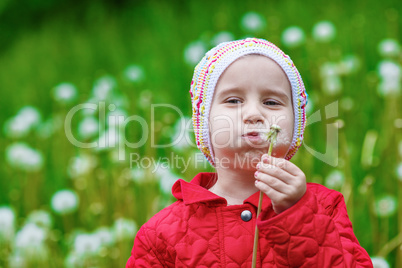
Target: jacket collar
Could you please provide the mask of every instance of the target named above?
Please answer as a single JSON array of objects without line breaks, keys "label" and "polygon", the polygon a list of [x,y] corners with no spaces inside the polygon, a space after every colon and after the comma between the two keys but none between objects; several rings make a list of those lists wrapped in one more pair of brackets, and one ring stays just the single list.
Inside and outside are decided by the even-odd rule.
[{"label": "jacket collar", "polygon": [[[208,190],[207,186],[212,187],[214,179],[217,175],[216,173],[208,172],[204,172],[197,174],[189,183],[181,179],[176,181],[172,188],[172,192],[173,196],[179,200],[183,200],[186,205],[197,203],[207,203],[211,205],[222,206],[226,206],[227,202],[225,198],[219,196],[213,193]],[[242,202],[251,204],[256,207],[258,206],[259,196],[259,191],[258,191]],[[271,203],[269,198],[264,194],[262,208],[267,207]]]}]

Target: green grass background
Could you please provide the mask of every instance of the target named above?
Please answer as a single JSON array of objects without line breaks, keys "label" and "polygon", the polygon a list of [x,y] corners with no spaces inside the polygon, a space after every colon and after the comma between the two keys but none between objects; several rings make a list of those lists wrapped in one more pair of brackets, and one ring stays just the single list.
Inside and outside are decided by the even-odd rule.
[{"label": "green grass background", "polygon": [[[318,151],[325,152],[326,124],[342,119],[344,124],[339,137],[339,155],[342,165],[333,167],[312,156],[303,145],[292,161],[304,171],[309,181],[324,183],[326,177],[334,168],[345,173],[345,184],[340,190],[347,195],[347,206],[356,236],[371,256],[383,255],[393,267],[402,267],[401,233],[402,229],[402,213],[400,208],[387,218],[378,217],[372,209],[377,199],[387,193],[401,202],[402,198],[402,182],[398,179],[395,171],[402,157],[397,150],[402,136],[401,129],[394,126],[395,119],[402,117],[400,95],[382,98],[377,93],[378,82],[377,65],[382,59],[378,52],[378,45],[385,37],[401,41],[402,5],[397,1],[198,1],[79,1],[27,0],[22,1],[3,1],[0,6],[0,126],[22,107],[30,105],[38,108],[43,118],[58,117],[63,120],[73,105],[85,102],[90,96],[94,81],[108,74],[116,79],[118,89],[127,103],[127,112],[131,115],[139,115],[149,119],[151,108],[140,108],[139,98],[145,90],[152,93],[152,103],[168,103],[179,107],[185,115],[190,116],[191,108],[189,89],[193,68],[184,61],[184,50],[192,41],[201,40],[208,44],[213,36],[222,31],[231,32],[235,38],[254,35],[241,27],[242,16],[249,11],[259,12],[266,20],[266,27],[255,35],[272,41],[290,55],[301,73],[314,106],[313,111],[321,110],[323,117],[326,104],[350,98],[355,102],[352,110],[339,109],[339,117],[310,125],[306,128],[305,143]],[[111,226],[118,217],[134,219],[139,227],[152,215],[174,199],[160,190],[158,178],[148,172],[143,182],[125,179],[124,175],[130,168],[130,161],[112,162],[107,152],[97,154],[87,149],[79,149],[68,142],[62,126],[47,140],[33,134],[21,139],[8,138],[2,131],[0,138],[0,205],[12,206],[17,216],[17,230],[21,227],[28,213],[38,208],[51,212],[55,220],[52,229],[52,261],[46,261],[48,267],[60,267],[69,252],[68,236],[77,228],[89,232],[102,225]],[[340,94],[330,96],[323,93],[319,71],[321,64],[330,61],[337,61],[350,54],[358,57],[362,65],[355,74],[342,78],[343,88]],[[24,141],[44,154],[44,166],[41,171],[29,173],[14,169],[7,163],[4,148],[16,141]],[[78,211],[64,218],[53,213],[49,202],[56,191],[65,188],[76,189],[81,199]],[[80,153],[92,154],[100,161],[92,173],[75,181],[68,176],[67,169],[70,159]],[[94,262],[100,267],[122,267],[130,253],[132,239],[119,243],[119,253],[109,251]],[[61,82],[72,82],[79,91],[78,101],[71,105],[63,106],[53,100],[51,90]],[[336,37],[331,43],[316,43],[311,36],[313,25],[322,20],[330,20],[336,27]],[[306,43],[298,48],[285,48],[281,42],[281,34],[288,26],[299,26],[306,34]],[[157,114],[155,120],[159,122],[162,130],[155,133],[160,142],[167,141],[178,116],[173,111]],[[139,153],[144,157],[163,157],[174,151],[170,148],[155,150],[148,143],[139,149],[128,149],[126,153]],[[145,78],[137,83],[131,83],[124,78],[124,69],[133,64],[143,67]],[[378,136],[372,156],[362,155],[363,142],[368,131],[374,131]],[[178,167],[173,170],[179,177],[189,180],[203,169],[190,168],[183,173]],[[130,141],[139,140],[141,133],[137,125],[131,123],[126,131]],[[12,251],[12,246],[3,246],[0,266],[8,267],[7,257]],[[365,194],[358,191],[367,176],[373,176],[374,182]],[[95,203],[103,205],[100,213],[93,213],[90,206]],[[195,147],[177,154],[186,157],[196,152]],[[362,165],[362,158],[373,157],[371,165]]]}]

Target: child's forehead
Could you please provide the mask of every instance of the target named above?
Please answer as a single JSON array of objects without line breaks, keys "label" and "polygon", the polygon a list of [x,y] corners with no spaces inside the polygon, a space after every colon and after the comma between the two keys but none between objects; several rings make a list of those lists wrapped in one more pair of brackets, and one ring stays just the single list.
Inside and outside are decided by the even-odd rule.
[{"label": "child's forehead", "polygon": [[241,81],[247,82],[256,79],[262,83],[266,83],[281,81],[282,83],[286,83],[286,87],[290,87],[288,88],[291,89],[290,81],[285,72],[282,68],[277,62],[270,58],[264,55],[256,54],[248,54],[238,58],[229,65],[220,76],[218,80],[217,87],[224,80],[225,83],[233,84],[233,83]]}]

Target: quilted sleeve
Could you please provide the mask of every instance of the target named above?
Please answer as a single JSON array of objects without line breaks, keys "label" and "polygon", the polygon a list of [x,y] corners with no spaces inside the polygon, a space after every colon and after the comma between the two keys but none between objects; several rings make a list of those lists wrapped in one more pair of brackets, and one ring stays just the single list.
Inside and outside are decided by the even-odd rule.
[{"label": "quilted sleeve", "polygon": [[143,225],[138,232],[134,241],[134,245],[131,252],[131,255],[126,264],[126,268],[152,267],[164,267],[164,266],[159,259],[155,248],[152,244],[147,235],[147,232]]},{"label": "quilted sleeve", "polygon": [[[346,207],[341,193],[324,188],[329,193],[322,200],[318,200],[316,195],[312,190],[308,189],[300,201],[289,209],[278,215],[271,209],[264,211],[257,222],[261,234],[267,241],[269,248],[273,249],[275,261],[279,266],[290,267],[373,267],[370,257],[367,253],[360,245],[353,232],[352,225],[348,217]],[[261,251],[261,256],[268,254],[269,249],[264,248],[259,250]]]}]

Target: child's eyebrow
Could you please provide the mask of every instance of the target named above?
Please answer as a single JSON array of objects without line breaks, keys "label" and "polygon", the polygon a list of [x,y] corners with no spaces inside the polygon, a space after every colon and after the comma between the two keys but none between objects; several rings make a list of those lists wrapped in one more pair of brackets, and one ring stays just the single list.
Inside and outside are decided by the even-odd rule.
[{"label": "child's eyebrow", "polygon": [[[228,88],[224,89],[218,94],[218,98],[220,98],[227,94],[232,93],[241,93],[245,90],[244,89],[236,87],[232,88]],[[285,93],[284,92],[269,88],[265,88],[267,89],[264,89],[264,94],[265,92],[271,94],[272,94],[287,100],[290,101],[290,100],[287,94]]]}]

